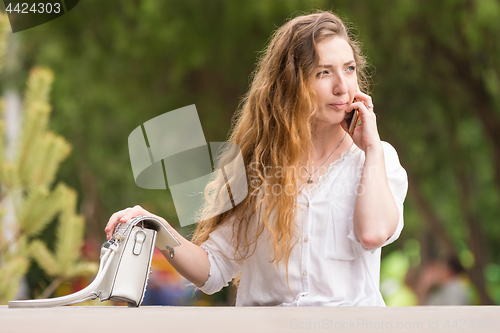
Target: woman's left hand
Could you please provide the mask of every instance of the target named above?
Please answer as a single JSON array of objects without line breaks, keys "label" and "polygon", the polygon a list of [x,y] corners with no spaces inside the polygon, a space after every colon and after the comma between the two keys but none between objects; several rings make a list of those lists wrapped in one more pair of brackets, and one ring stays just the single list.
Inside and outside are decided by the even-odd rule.
[{"label": "woman's left hand", "polygon": [[[350,105],[346,111],[350,112],[355,109],[357,109],[359,113],[359,120],[361,125],[356,126],[352,137],[355,144],[366,153],[369,148],[374,147],[381,148],[381,142],[378,131],[376,121],[376,117],[371,96],[370,96],[359,91],[357,91],[354,96],[358,101]],[[345,131],[348,132],[346,119],[341,124]]]}]

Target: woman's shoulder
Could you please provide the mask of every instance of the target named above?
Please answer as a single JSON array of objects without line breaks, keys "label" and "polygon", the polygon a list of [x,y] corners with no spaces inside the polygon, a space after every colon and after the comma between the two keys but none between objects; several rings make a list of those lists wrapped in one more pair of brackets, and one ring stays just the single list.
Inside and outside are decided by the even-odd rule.
[{"label": "woman's shoulder", "polygon": [[[401,165],[398,154],[394,146],[389,143],[390,142],[382,141],[381,142],[384,154],[384,158],[385,162],[387,168],[391,169],[392,168],[401,168]],[[362,149],[358,148],[352,153],[357,159],[361,165],[365,162],[365,153]]]},{"label": "woman's shoulder", "polygon": [[386,162],[398,163],[399,165],[399,157],[397,152],[395,148],[389,143],[385,141],[381,141],[384,153],[384,155]]},{"label": "woman's shoulder", "polygon": [[381,141],[382,146],[385,154],[393,155],[397,157],[398,154],[397,154],[396,150],[390,143],[385,141]]},{"label": "woman's shoulder", "polygon": [[401,165],[399,157],[397,152],[395,148],[388,142],[382,141],[382,145],[384,150],[384,155],[386,170],[389,180],[401,183],[407,184],[408,180],[407,179],[407,175],[406,171],[402,165]]}]

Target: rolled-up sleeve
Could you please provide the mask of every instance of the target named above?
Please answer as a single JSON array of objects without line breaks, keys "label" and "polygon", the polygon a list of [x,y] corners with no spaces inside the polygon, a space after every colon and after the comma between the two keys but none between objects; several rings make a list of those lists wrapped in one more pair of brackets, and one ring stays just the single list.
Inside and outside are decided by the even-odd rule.
[{"label": "rolled-up sleeve", "polygon": [[225,223],[224,225],[211,232],[208,239],[200,245],[207,253],[210,264],[210,271],[209,276],[204,285],[198,288],[205,293],[210,295],[220,291],[223,287],[228,286],[228,283],[240,273],[240,266],[234,259],[234,253],[235,247],[234,240],[232,240],[232,223]]},{"label": "rolled-up sleeve", "polygon": [[403,205],[408,189],[408,180],[406,171],[401,165],[396,151],[393,146],[386,142],[382,142],[384,150],[385,163],[388,182],[390,188],[396,203],[398,210],[399,216],[397,228],[393,234],[382,246],[388,245],[396,240],[400,235],[404,225],[403,212]]}]

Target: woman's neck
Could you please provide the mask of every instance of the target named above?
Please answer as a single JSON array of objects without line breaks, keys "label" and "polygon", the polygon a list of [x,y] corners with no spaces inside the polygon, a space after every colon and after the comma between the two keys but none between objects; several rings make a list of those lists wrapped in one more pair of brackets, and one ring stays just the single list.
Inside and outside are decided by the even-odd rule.
[{"label": "woman's neck", "polygon": [[[316,124],[313,128],[312,137],[313,149],[310,156],[314,159],[320,159],[325,158],[337,147],[344,137],[346,132],[344,130],[339,124],[335,125],[325,124]],[[350,137],[348,138],[346,137],[343,143],[348,143]],[[342,151],[341,147],[338,147],[337,151]]]}]

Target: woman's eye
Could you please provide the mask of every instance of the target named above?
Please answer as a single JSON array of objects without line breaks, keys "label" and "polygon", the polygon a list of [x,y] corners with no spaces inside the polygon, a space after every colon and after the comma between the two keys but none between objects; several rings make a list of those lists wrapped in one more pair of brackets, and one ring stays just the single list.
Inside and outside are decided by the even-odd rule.
[{"label": "woman's eye", "polygon": [[352,72],[356,70],[356,67],[354,66],[349,66],[347,69],[348,72]]},{"label": "woman's eye", "polygon": [[318,73],[317,76],[318,77],[325,75],[329,74],[328,73],[328,71],[326,70],[323,71]]}]

